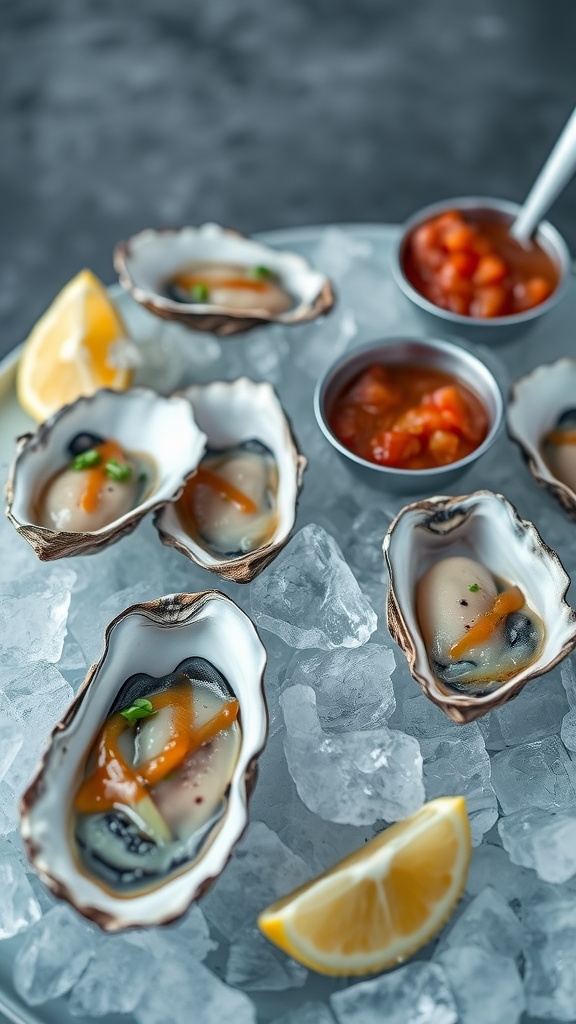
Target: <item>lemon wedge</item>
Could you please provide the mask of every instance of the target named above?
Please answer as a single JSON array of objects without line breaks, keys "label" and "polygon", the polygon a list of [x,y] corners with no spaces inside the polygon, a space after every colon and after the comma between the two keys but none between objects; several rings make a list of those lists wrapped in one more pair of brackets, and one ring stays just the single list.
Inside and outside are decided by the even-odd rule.
[{"label": "lemon wedge", "polygon": [[294,959],[319,973],[335,975],[361,974],[383,970],[400,963],[429,941],[450,916],[464,889],[471,855],[470,827],[463,797],[443,797],[425,804],[416,814],[390,827],[325,873],[264,910],[258,918],[258,925],[266,937]]},{"label": "lemon wedge", "polygon": [[83,395],[90,395],[103,386],[123,391],[130,385],[133,371],[113,366],[113,345],[126,337],[126,328],[105,287],[90,270],[82,270],[61,291],[33,329],[25,344],[18,370],[17,383],[18,398],[25,411],[37,421],[43,421],[64,405]]}]

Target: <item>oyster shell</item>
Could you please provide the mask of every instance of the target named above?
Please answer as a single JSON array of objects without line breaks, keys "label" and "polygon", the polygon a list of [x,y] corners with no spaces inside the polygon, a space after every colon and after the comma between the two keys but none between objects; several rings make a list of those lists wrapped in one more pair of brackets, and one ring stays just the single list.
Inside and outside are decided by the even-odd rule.
[{"label": "oyster shell", "polygon": [[[92,666],[78,694],[54,732],[39,769],[22,800],[21,830],[28,856],[41,878],[55,895],[66,900],[80,912],[108,931],[119,931],[129,927],[164,924],[177,919],[223,870],[248,821],[248,800],[256,778],[257,760],[266,740],[267,713],[262,683],[267,654],[250,619],[228,598],[214,590],[197,594],[172,595],[130,607],[115,618],[106,629],[104,654],[98,663]],[[207,660],[225,679],[239,705],[241,728],[240,747],[226,795],[224,810],[191,859],[171,865],[166,876],[137,891],[118,893],[83,866],[71,827],[72,807],[87,757],[127,678],[139,673],[160,677],[173,673],[178,664],[192,656]]]},{"label": "oyster shell", "polygon": [[[31,545],[40,559],[50,560],[73,555],[93,553],[115,542],[135,528],[144,515],[178,496],[187,478],[196,467],[204,449],[205,437],[196,424],[191,406],[184,398],[176,396],[166,398],[149,389],[136,388],[123,392],[104,389],[64,407],[32,433],[20,437],[8,480],[6,514],[16,529]],[[148,457],[157,470],[155,480],[136,506],[101,528],[86,533],[52,529],[38,522],[39,515],[35,505],[45,487],[70,461],[69,445],[72,439],[84,432],[112,437],[128,452],[136,452]]]},{"label": "oyster shell", "polygon": [[559,465],[555,466],[545,455],[543,447],[544,439],[558,424],[559,419],[566,418],[566,414],[572,412],[575,428],[576,424],[576,360],[565,357],[553,363],[540,366],[515,382],[511,389],[507,413],[508,433],[521,449],[534,479],[549,491],[572,519],[576,519],[576,445],[570,446],[574,454],[574,483],[569,484],[569,474],[562,479],[555,473],[572,469],[570,465],[563,467]]},{"label": "oyster shell", "polygon": [[[412,674],[428,697],[456,723],[472,721],[515,696],[529,680],[546,673],[576,646],[576,614],[564,600],[570,581],[556,553],[547,547],[532,524],[520,519],[514,508],[503,496],[487,491],[480,491],[464,497],[436,497],[417,502],[404,508],[392,523],[384,541],[384,551],[390,579],[387,607],[388,629],[406,656]],[[521,588],[528,609],[533,610],[544,625],[544,637],[533,661],[495,688],[487,687],[485,694],[456,692],[441,682],[432,669],[416,611],[416,583],[433,564],[446,557],[463,555],[476,560],[495,577]]]},{"label": "oyster shell", "polygon": [[232,449],[247,442],[257,441],[273,455],[278,471],[277,504],[277,519],[272,533],[266,543],[246,553],[225,557],[199,543],[186,528],[182,500],[160,510],[154,521],[163,543],[176,548],[204,568],[239,583],[249,582],[275,557],[288,540],[295,522],[298,497],[307,460],[299,451],[288,420],[273,388],[266,382],[257,383],[245,377],[231,382],[216,382],[206,385],[192,386],[180,393],[192,403],[196,422],[207,437],[208,450]]},{"label": "oyster shell", "polygon": [[[125,241],[119,242],[114,250],[114,263],[121,284],[137,301],[161,318],[178,320],[190,329],[211,332],[223,337],[246,331],[270,322],[292,325],[312,320],[330,311],[335,300],[331,283],[324,275],[315,270],[299,255],[270,248],[237,232],[211,223],[196,227],[184,227],[179,229],[145,230]],[[265,266],[278,275],[282,285],[294,301],[287,311],[274,313],[258,307],[257,302],[250,308],[211,305],[207,302],[185,303],[169,297],[166,292],[166,283],[175,273],[193,261],[215,261],[246,266]]]}]

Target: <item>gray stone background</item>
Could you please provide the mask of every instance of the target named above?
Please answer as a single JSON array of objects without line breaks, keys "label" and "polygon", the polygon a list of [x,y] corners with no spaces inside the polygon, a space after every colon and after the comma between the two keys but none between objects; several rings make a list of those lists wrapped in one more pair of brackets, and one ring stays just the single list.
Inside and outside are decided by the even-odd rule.
[{"label": "gray stone background", "polygon": [[[420,205],[439,198],[475,192],[521,200],[576,101],[576,2],[570,0],[127,0],[0,0],[0,194],[2,206],[0,248],[0,354],[20,342],[59,288],[82,266],[89,266],[107,282],[114,280],[111,254],[115,241],[144,226],[215,219],[248,231],[292,225],[352,221],[400,221]],[[551,214],[573,248],[576,244],[576,184],[571,185]]]}]

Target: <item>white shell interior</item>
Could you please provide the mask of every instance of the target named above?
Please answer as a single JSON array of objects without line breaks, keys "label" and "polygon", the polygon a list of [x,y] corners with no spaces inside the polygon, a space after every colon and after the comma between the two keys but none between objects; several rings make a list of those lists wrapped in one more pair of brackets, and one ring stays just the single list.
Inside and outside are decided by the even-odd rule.
[{"label": "white shell interior", "polygon": [[[273,320],[288,323],[299,317],[304,309],[312,305],[327,281],[326,277],[312,268],[303,258],[295,254],[270,248],[259,242],[240,236],[213,223],[208,223],[198,227],[185,227],[177,231],[146,230],[131,238],[125,260],[126,270],[134,285],[142,294],[136,297],[142,299],[152,295],[158,307],[196,313],[211,311],[219,307],[198,303],[190,304],[176,302],[161,294],[164,282],[188,263],[198,260],[230,262],[250,266],[263,265],[280,275],[282,286],[294,297],[295,305],[282,314],[274,314]],[[254,311],[226,308],[223,312],[244,317],[252,315]],[[265,310],[262,317],[270,318]]]},{"label": "white shell interior", "polygon": [[[278,521],[275,531],[266,546],[272,546],[286,539],[294,524],[298,491],[298,467],[294,445],[287,420],[279,400],[270,383],[257,383],[245,377],[232,382],[217,382],[204,386],[192,386],[182,392],[193,405],[196,422],[207,438],[207,447],[216,449],[232,447],[251,439],[259,440],[269,448],[274,456],[279,470],[278,491]],[[198,544],[182,527],[174,505],[163,508],[156,521],[157,527],[191,552],[199,563],[206,566],[219,566],[224,560]],[[225,560],[228,565],[244,560],[247,555]]]},{"label": "white shell interior", "polygon": [[555,427],[557,418],[562,411],[576,406],[576,359],[562,358],[554,363],[541,366],[518,381],[514,387],[514,396],[508,405],[507,418],[509,432],[519,443],[534,462],[541,479],[562,490],[576,503],[576,494],[554,475],[541,454],[540,445],[545,434]]},{"label": "white shell interior", "polygon": [[[565,644],[576,639],[576,626],[573,612],[562,599],[570,581],[559,561],[547,550],[532,524],[517,518],[514,509],[503,496],[486,492],[478,492],[460,499],[440,498],[439,502],[453,501],[462,512],[459,523],[445,532],[434,532],[425,526],[431,515],[430,509],[411,505],[402,513],[384,543],[391,569],[391,583],[396,601],[412,638],[415,650],[413,673],[427,683],[440,703],[469,705],[472,700],[480,705],[494,703],[494,691],[478,698],[454,692],[445,693],[432,672],[416,614],[416,583],[433,564],[441,558],[463,555],[477,560],[494,575],[520,587],[528,604],[543,620],[546,630],[544,646],[538,658],[497,690],[501,696],[521,681],[543,673],[556,661]],[[450,524],[457,522],[456,516]]]},{"label": "white shell interior", "polygon": [[[202,457],[206,438],[196,424],[190,404],[178,396],[166,398],[151,390],[140,389],[118,392],[104,389],[89,397],[80,399],[56,415],[53,422],[47,421],[47,432],[42,440],[43,426],[18,456],[15,469],[12,514],[19,523],[35,525],[32,516],[32,502],[53,474],[69,465],[71,459],[67,446],[76,434],[87,431],[116,439],[127,452],[144,452],[151,456],[156,466],[157,476],[154,490],[137,509],[141,515],[160,502],[170,500]],[[94,537],[102,535],[135,517],[132,509],[113,523],[93,532]]]},{"label": "white shell interior", "polygon": [[[267,717],[261,682],[267,656],[251,620],[232,602],[221,594],[212,594],[192,618],[175,624],[162,622],[144,610],[129,612],[111,630],[108,651],[98,670],[75,717],[66,729],[55,734],[46,761],[42,790],[23,822],[23,836],[31,839],[36,850],[35,867],[65,886],[77,908],[94,909],[114,918],[109,930],[158,924],[180,915],[188,906],[203,881],[219,875],[247,822],[246,769],[265,744]],[[223,819],[205,853],[193,865],[180,867],[180,873],[150,892],[128,898],[112,895],[78,869],[68,835],[70,807],[84,768],[85,759],[121,685],[132,674],[142,672],[156,676],[168,674],[186,657],[200,656],[211,662],[224,676],[239,702],[242,735],[240,753],[231,782],[228,804]]]}]

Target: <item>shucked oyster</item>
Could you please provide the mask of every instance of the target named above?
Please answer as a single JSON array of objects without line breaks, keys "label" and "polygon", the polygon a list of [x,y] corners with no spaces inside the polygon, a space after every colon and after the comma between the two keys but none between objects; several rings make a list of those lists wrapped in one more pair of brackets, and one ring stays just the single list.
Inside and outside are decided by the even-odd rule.
[{"label": "shucked oyster", "polygon": [[200,594],[171,596],[127,609],[107,627],[104,656],[90,671],[80,693],[53,734],[50,748],[22,802],[22,832],[30,858],[46,885],[106,930],[165,923],[178,917],[221,871],[247,822],[247,802],[255,776],[256,759],[265,741],[267,719],[262,686],[266,654],[251,622],[233,602],[215,591]]},{"label": "shucked oyster", "polygon": [[197,423],[207,437],[207,451],[195,474],[188,482],[180,499],[155,517],[155,524],[164,543],[173,546],[205,568],[237,582],[248,582],[276,556],[288,539],[295,521],[297,501],[306,460],[299,452],[288,421],[271,385],[241,378],[231,383],[217,382],[204,386],[192,386],[182,393],[192,404]]},{"label": "shucked oyster", "polygon": [[511,437],[521,448],[533,477],[556,498],[570,517],[576,520],[576,359],[562,358],[554,363],[540,366],[516,382],[512,388],[507,413],[508,429]]},{"label": "shucked oyster", "polygon": [[148,229],[117,245],[114,254],[114,262],[121,284],[139,302],[159,317],[178,320],[192,329],[229,336],[272,321],[289,325],[306,322],[330,311],[334,303],[334,295],[329,279],[313,269],[301,256],[267,247],[234,231],[215,224],[205,224],[199,227],[158,230]]},{"label": "shucked oyster", "polygon": [[205,437],[196,425],[191,407],[182,397],[165,398],[148,389],[133,389],[125,392],[101,390],[62,409],[33,433],[20,438],[7,489],[7,515],[17,530],[34,548],[40,559],[47,560],[78,554],[92,553],[114,542],[135,528],[145,514],[175,498],[198,463],[204,448]]},{"label": "shucked oyster", "polygon": [[521,519],[503,496],[482,491],[460,498],[437,497],[419,502],[404,508],[390,527],[383,546],[390,575],[387,615],[389,631],[406,655],[412,674],[428,696],[455,722],[471,721],[516,695],[527,681],[543,674],[570,652],[576,644],[576,615],[564,600],[570,582],[556,554],[544,544],[533,525]]}]

